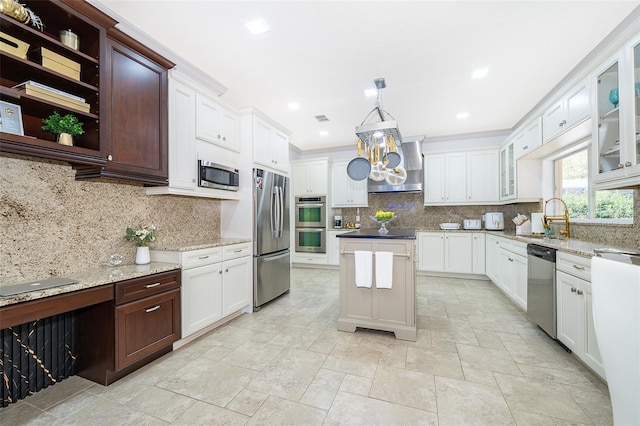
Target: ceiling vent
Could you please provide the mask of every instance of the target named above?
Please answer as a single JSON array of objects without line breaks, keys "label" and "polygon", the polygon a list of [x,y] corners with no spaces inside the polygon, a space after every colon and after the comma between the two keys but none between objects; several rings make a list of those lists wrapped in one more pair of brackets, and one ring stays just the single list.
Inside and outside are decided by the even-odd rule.
[{"label": "ceiling vent", "polygon": [[325,122],[329,121],[328,117],[325,115],[319,115],[315,116],[316,120],[320,122]]}]

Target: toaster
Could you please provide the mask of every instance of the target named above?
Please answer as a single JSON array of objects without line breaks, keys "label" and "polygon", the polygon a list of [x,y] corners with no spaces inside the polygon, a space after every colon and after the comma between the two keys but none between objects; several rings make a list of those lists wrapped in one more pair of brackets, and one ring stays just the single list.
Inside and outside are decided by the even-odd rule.
[{"label": "toaster", "polygon": [[482,227],[481,222],[482,224],[481,220],[477,219],[465,219],[463,222],[463,228],[467,230],[480,230]]}]

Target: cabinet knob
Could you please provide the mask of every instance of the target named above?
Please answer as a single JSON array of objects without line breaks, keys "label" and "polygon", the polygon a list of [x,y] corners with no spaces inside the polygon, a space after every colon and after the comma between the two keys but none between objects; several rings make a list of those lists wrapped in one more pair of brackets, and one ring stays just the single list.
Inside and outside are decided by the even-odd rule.
[{"label": "cabinet knob", "polygon": [[108,162],[109,161],[112,161],[113,159],[113,157],[110,153],[107,157]]},{"label": "cabinet knob", "polygon": [[220,269],[218,273],[221,274],[224,272],[221,270]]},{"label": "cabinet knob", "polygon": [[225,141],[226,141],[226,137],[223,137],[222,140]]},{"label": "cabinet knob", "polygon": [[528,145],[525,145],[523,148],[523,150],[527,150],[529,148]]},{"label": "cabinet knob", "polygon": [[574,287],[571,287],[571,292],[575,292],[574,293],[578,290]]},{"label": "cabinet knob", "polygon": [[630,162],[626,162],[625,165],[627,167],[631,167],[632,165],[632,163]]},{"label": "cabinet knob", "polygon": [[618,164],[618,168],[623,168],[624,166],[624,164],[620,163]]},{"label": "cabinet knob", "polygon": [[217,138],[220,139],[221,137],[220,133],[219,135],[218,133]]},{"label": "cabinet knob", "polygon": [[229,272],[229,268],[227,268],[226,267],[225,272]]},{"label": "cabinet knob", "polygon": [[196,179],[194,179],[196,178],[192,179],[192,183],[196,183]]},{"label": "cabinet knob", "polygon": [[583,293],[583,290],[577,290],[577,294],[580,295],[584,294]]},{"label": "cabinet knob", "polygon": [[562,126],[566,125],[566,120],[564,120],[559,123],[559,127],[564,127]]}]

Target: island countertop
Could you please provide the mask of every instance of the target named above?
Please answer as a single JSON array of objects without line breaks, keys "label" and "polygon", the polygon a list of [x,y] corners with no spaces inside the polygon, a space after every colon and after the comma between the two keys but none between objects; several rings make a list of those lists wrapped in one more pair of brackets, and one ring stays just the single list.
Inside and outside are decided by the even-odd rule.
[{"label": "island countertop", "polygon": [[416,228],[409,228],[407,229],[389,229],[387,234],[383,234],[379,233],[377,229],[363,229],[355,230],[350,232],[339,234],[335,237],[342,238],[362,238],[385,239],[416,239]]}]

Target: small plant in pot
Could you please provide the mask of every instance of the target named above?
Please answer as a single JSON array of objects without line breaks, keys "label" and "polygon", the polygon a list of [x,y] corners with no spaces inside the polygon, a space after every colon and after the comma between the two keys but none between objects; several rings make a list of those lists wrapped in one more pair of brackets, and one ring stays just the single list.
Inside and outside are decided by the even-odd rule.
[{"label": "small plant in pot", "polygon": [[72,146],[73,144],[73,136],[84,134],[83,123],[79,122],[78,118],[71,114],[61,116],[57,110],[54,114],[43,120],[43,130],[58,134],[58,143],[65,145]]}]

